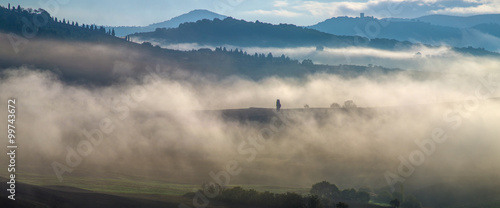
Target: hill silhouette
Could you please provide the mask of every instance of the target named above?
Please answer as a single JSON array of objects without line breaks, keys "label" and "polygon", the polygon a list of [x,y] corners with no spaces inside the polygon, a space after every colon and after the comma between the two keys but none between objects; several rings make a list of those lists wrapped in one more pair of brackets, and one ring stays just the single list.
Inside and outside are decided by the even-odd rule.
[{"label": "hill silhouette", "polygon": [[357,35],[365,37],[374,38],[378,37],[401,40],[410,40],[428,43],[437,42],[448,39],[456,39],[461,38],[460,30],[456,28],[433,25],[429,23],[418,21],[395,21],[383,20],[371,17],[356,18],[346,17],[336,17],[324,21],[309,27],[320,31],[338,35]]},{"label": "hill silhouette", "polygon": [[[487,26],[495,26],[490,24],[500,24],[500,15],[479,15],[467,17],[462,17],[442,15],[431,15],[412,19],[392,18],[378,19],[370,16],[350,17],[334,17],[308,27],[320,31],[336,35],[345,35],[349,36],[356,35],[369,38],[382,38],[393,39],[401,41],[410,41],[416,43],[435,45],[440,45],[444,44],[456,47],[464,47],[485,48],[489,50],[496,51],[500,51],[500,44],[497,44],[500,37],[497,33],[491,31]],[[484,36],[492,35],[488,38]]]},{"label": "hill silhouette", "polygon": [[207,19],[211,20],[216,19],[224,19],[228,16],[221,15],[207,10],[197,9],[199,10],[194,10],[187,13],[173,18],[169,20],[144,26],[129,26],[111,27],[107,27],[107,29],[115,29],[116,35],[122,37],[131,34],[139,32],[149,32],[153,31],[157,28],[177,28],[180,24],[188,22],[195,22],[199,20]]},{"label": "hill silhouette", "polygon": [[463,17],[463,16],[440,15],[429,15],[420,17],[415,19],[422,21],[430,23],[434,25],[446,26],[450,27],[463,28],[470,28],[476,26],[476,25],[492,23],[500,24],[500,14],[487,14],[468,16]]},{"label": "hill silhouette", "polygon": [[[112,35],[101,26],[91,25],[80,25],[64,20],[59,20],[42,10],[22,9],[8,9],[0,6],[0,22],[5,23],[0,25],[0,44],[5,50],[0,59],[0,68],[5,69],[12,67],[29,66],[35,68],[51,70],[59,74],[64,81],[80,83],[109,84],[126,77],[138,78],[143,74],[147,73],[145,69],[158,64],[181,69],[197,74],[214,76],[220,78],[235,75],[252,79],[261,79],[271,76],[294,77],[302,77],[315,72],[337,73],[346,76],[355,76],[366,72],[379,71],[386,72],[396,70],[382,67],[372,67],[349,65],[343,65],[331,66],[314,64],[311,60],[300,61],[291,59],[283,54],[248,54],[241,50],[227,50],[219,46],[216,50],[206,49],[187,51],[178,51],[160,48],[149,43],[138,44]],[[47,18],[45,23],[37,25],[28,35],[23,27],[23,19]],[[307,29],[307,31],[327,37],[331,35]],[[285,28],[304,30],[293,26],[285,26]],[[227,19],[223,21],[236,22],[241,22],[233,19]],[[212,22],[207,19],[199,22]],[[272,28],[271,24],[264,24]],[[294,35],[297,39],[300,34]],[[185,23],[189,25],[198,23]],[[128,65],[129,61],[134,63]]]},{"label": "hill silhouette", "polygon": [[[16,207],[20,208],[39,207],[71,207],[75,208],[100,207],[171,207],[177,207],[176,203],[161,202],[152,200],[140,199],[125,197],[99,193],[77,188],[64,186],[58,186],[44,187],[31,185],[18,182],[16,184],[16,200],[14,201],[7,198],[8,192],[4,191],[0,194],[2,207]],[[7,190],[7,184],[2,183],[1,187]],[[8,181],[6,178],[0,177],[1,181]]]},{"label": "hill silhouette", "polygon": [[153,32],[133,34],[132,37],[137,37],[143,39],[150,39],[150,38],[168,43],[195,43],[213,45],[221,45],[226,44],[238,46],[292,47],[305,46],[325,46],[334,47],[363,46],[386,49],[403,48],[411,47],[413,43],[386,39],[370,39],[357,36],[339,36],[326,33],[311,29],[288,24],[283,24],[275,25],[258,21],[254,22],[249,22],[232,18],[227,18],[223,20],[215,19],[213,21],[207,20],[203,20],[192,23],[187,23],[181,24],[178,28],[164,29],[157,29]]},{"label": "hill silhouette", "polygon": [[[438,43],[438,45],[445,40],[452,41],[461,41],[462,35],[458,34],[459,29],[447,27],[434,26],[429,23],[417,22],[411,24],[412,29],[408,29],[407,23],[391,23],[392,26],[383,30],[387,38],[367,37],[362,37],[355,34],[348,35],[347,29],[340,27],[341,35],[336,35],[309,28],[301,27],[289,24],[283,24],[275,25],[258,21],[254,22],[249,22],[242,20],[238,20],[230,17],[223,20],[216,19],[212,20],[206,19],[191,23],[183,23],[177,28],[163,29],[165,28],[158,28],[153,32],[137,33],[130,36],[143,41],[153,41],[166,44],[181,43],[196,43],[202,45],[210,45],[214,46],[223,45],[229,45],[245,47],[328,47],[336,48],[349,47],[364,47],[388,50],[403,50],[422,45],[408,41],[400,41],[392,38],[411,36],[416,34],[415,38],[422,39],[427,42]],[[499,55],[496,53],[488,51],[483,48],[477,48],[465,46],[456,47],[457,52],[475,55]],[[345,27],[355,28],[355,23],[357,20],[361,24],[368,24],[372,18],[368,17],[362,20],[350,18],[347,18],[347,22],[340,18]],[[435,47],[432,45],[425,45],[428,47]],[[351,32],[355,33],[355,29]]]},{"label": "hill silhouette", "polygon": [[42,9],[38,9],[34,10],[29,8],[14,7],[10,9],[4,7],[0,7],[0,32],[17,34],[19,39],[46,38],[64,40],[73,40],[95,42],[122,43],[124,40],[114,36],[111,30],[106,30],[103,26],[79,24],[76,22],[63,19],[57,19],[56,17],[52,17],[48,12]]}]

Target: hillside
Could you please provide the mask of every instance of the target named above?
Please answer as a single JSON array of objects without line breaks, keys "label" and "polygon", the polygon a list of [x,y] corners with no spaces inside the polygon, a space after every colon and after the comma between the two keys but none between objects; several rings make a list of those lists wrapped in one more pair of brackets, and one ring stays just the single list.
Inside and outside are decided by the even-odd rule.
[{"label": "hillside", "polygon": [[[0,32],[11,33],[19,35],[18,39],[25,40],[35,38],[46,38],[64,40],[74,40],[92,42],[125,43],[126,41],[120,38],[117,38],[112,35],[111,30],[107,30],[102,26],[79,24],[74,22],[70,22],[63,19],[59,19],[52,17],[49,13],[42,9],[34,10],[30,8],[26,9],[20,7],[18,8],[14,7],[10,10],[0,6]],[[25,21],[28,20],[36,20],[36,24],[34,21]]]},{"label": "hillside", "polygon": [[[425,38],[427,34],[431,33],[435,34],[436,40],[430,39],[437,47],[441,44],[440,40],[461,41],[461,35],[456,33],[455,29],[451,28],[439,27],[443,30],[434,31],[425,27],[437,27],[426,23],[415,23],[413,30],[407,30],[403,24],[395,23],[390,24],[394,26],[385,30],[389,38],[372,38],[362,37],[355,35],[335,35],[309,28],[306,28],[288,24],[282,24],[276,25],[259,22],[249,22],[232,18],[227,18],[223,20],[216,19],[214,20],[202,20],[192,23],[187,23],[181,24],[178,28],[162,29],[157,29],[153,32],[132,34],[130,37],[137,41],[150,41],[159,42],[164,44],[185,43],[196,43],[202,45],[216,46],[223,45],[229,45],[241,47],[311,47],[322,46],[334,48],[353,47],[364,47],[388,50],[402,50],[421,45],[407,41],[400,41],[390,38],[413,34],[412,31],[418,31],[420,38]],[[458,52],[479,56],[488,55],[496,56],[499,54],[488,51],[483,48],[478,48],[461,46],[454,49]],[[352,27],[352,23],[345,24]],[[427,45],[429,48],[434,46]]]},{"label": "hillside", "polygon": [[461,28],[470,28],[480,24],[484,24],[493,23],[500,24],[500,14],[484,14],[484,15],[462,16],[439,15],[429,15],[417,18],[415,19],[421,21],[430,23],[436,25],[452,27]]},{"label": "hillside", "polygon": [[[241,50],[230,50],[220,47],[215,50],[203,49],[192,51],[179,51],[160,48],[149,43],[139,44],[112,35],[102,27],[91,25],[80,25],[51,17],[46,11],[23,9],[19,10],[0,7],[0,22],[5,23],[0,25],[0,45],[5,49],[0,57],[0,68],[27,66],[54,71],[63,81],[81,83],[109,84],[127,77],[139,78],[146,73],[145,68],[157,65],[165,65],[172,69],[183,69],[191,73],[222,78],[234,75],[256,80],[272,76],[289,77],[304,77],[312,73],[321,72],[337,74],[348,77],[374,73],[389,72],[397,70],[381,67],[371,67],[351,65],[318,65],[309,60],[293,60],[283,54],[249,54]],[[254,44],[266,46],[279,45],[283,46],[301,44],[328,44],[340,47],[352,46],[360,37],[346,36],[336,36],[291,25],[273,25],[258,22],[254,23],[228,18],[224,20],[204,20],[193,23],[186,23],[175,29],[162,29],[155,32],[136,35],[160,35],[164,33],[185,41],[215,42],[221,44],[239,43]],[[411,43],[385,39],[370,40],[364,39],[368,47],[392,49],[396,47],[411,47]],[[47,23],[38,27],[28,37],[23,30],[22,18],[32,19],[41,15],[47,16]],[[475,55],[499,55],[484,50],[471,48],[454,49]],[[181,78],[187,78],[178,73],[170,72]],[[15,46],[11,42],[12,38],[19,42]],[[10,33],[18,35],[13,37]],[[236,31],[231,33],[226,31]]]},{"label": "hillside", "polygon": [[[16,182],[16,200],[14,201],[7,198],[8,192],[4,191],[0,194],[0,203],[2,206],[23,208],[36,207],[53,207],[55,204],[58,207],[71,207],[75,208],[98,207],[160,207],[176,207],[177,203],[168,203],[151,200],[117,196],[108,194],[99,193],[72,187],[60,186],[42,187]],[[8,186],[4,183],[0,186],[5,190]],[[0,177],[1,181],[8,181],[6,178]]]},{"label": "hillside", "polygon": [[288,24],[282,24],[276,25],[259,22],[249,22],[232,18],[227,18],[223,20],[216,19],[212,21],[208,20],[202,20],[195,23],[187,23],[181,24],[178,28],[164,29],[158,29],[153,32],[135,34],[131,36],[141,39],[153,39],[167,43],[195,43],[211,45],[222,45],[226,44],[245,47],[250,46],[277,47],[321,46],[337,47],[356,46],[364,46],[387,49],[392,49],[397,46],[401,48],[413,46],[410,42],[403,42],[385,39],[373,39],[371,40],[357,36],[339,36],[326,33],[315,30]]},{"label": "hillside", "polygon": [[[460,30],[456,28],[432,25],[431,24],[418,21],[394,21],[382,20],[371,17],[356,18],[344,17],[338,17],[329,19],[309,27],[320,31],[338,35],[359,35],[364,37],[377,38],[385,38],[401,40],[412,40],[427,43],[438,42],[449,39],[456,39],[461,38]],[[374,25],[380,25],[379,30],[376,30]]]},{"label": "hillside", "polygon": [[207,19],[211,20],[216,19],[224,19],[228,16],[221,15],[207,10],[194,10],[187,13],[173,18],[169,20],[144,26],[132,26],[110,27],[106,29],[115,29],[117,36],[123,37],[130,34],[141,32],[149,32],[153,31],[157,28],[177,28],[180,24],[188,22],[195,22],[199,20]]},{"label": "hillside", "polygon": [[[389,72],[395,69],[349,65],[339,65],[335,66],[317,65],[310,60],[302,61],[291,59],[283,54],[248,54],[241,50],[227,50],[223,48],[217,48],[216,50],[202,49],[195,51],[178,51],[160,48],[149,43],[139,44],[109,34],[104,28],[93,25],[81,25],[69,23],[64,20],[58,20],[43,10],[16,9],[10,10],[6,8],[0,7],[0,22],[6,24],[0,24],[0,46],[5,49],[0,57],[0,68],[5,69],[12,67],[28,66],[35,68],[51,70],[59,75],[61,79],[68,82],[102,84],[109,84],[127,77],[139,78],[146,73],[146,68],[157,65],[165,65],[173,70],[181,69],[191,73],[222,78],[234,75],[257,80],[271,76],[294,77],[303,77],[312,73],[321,72],[341,74],[345,76],[355,76],[367,72],[378,71]],[[29,37],[23,30],[22,18],[32,19],[42,15],[47,16],[47,23],[35,28],[34,32]],[[307,30],[316,34],[329,35],[312,30]],[[176,73],[170,72],[183,79],[187,77]],[[17,40],[18,44],[12,45],[10,40]],[[231,18],[223,21],[236,21]],[[292,28],[296,26],[286,26]]]},{"label": "hillside", "polygon": [[493,36],[500,37],[500,24],[494,23],[490,23],[486,24],[480,24],[473,27],[473,29],[479,30],[480,31],[486,34],[492,35]]},{"label": "hillside", "polygon": [[[416,43],[435,45],[440,45],[444,44],[456,47],[464,47],[485,48],[491,51],[500,51],[500,45],[498,42],[500,36],[495,33],[490,33],[487,28],[477,29],[481,25],[500,22],[500,15],[482,15],[467,17],[460,17],[440,15],[433,15],[412,19],[391,18],[379,19],[367,16],[353,18],[349,17],[337,17],[331,18],[319,23],[308,27],[309,28],[336,35],[357,35],[370,38],[382,38],[393,39],[401,41],[410,41]],[[488,34],[492,36],[489,39],[484,37]]]}]

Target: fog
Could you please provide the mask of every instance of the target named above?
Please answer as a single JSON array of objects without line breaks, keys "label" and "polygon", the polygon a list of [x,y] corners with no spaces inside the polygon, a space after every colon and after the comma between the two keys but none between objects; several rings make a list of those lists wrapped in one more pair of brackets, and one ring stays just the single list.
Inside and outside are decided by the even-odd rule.
[{"label": "fog", "polygon": [[[135,42],[141,43],[146,41],[164,48],[187,51],[192,50],[197,50],[201,48],[209,48],[213,50],[217,47],[225,47],[229,50],[242,50],[251,55],[264,53],[265,55],[272,53],[276,58],[283,54],[293,59],[301,61],[305,59],[309,59],[318,64],[323,64],[336,65],[340,64],[357,65],[375,65],[393,68],[427,70],[437,70],[434,64],[439,63],[454,63],[454,60],[461,60],[463,57],[469,59],[468,62],[477,62],[484,59],[476,57],[470,57],[454,52],[447,44],[439,43],[435,45],[444,45],[439,47],[429,47],[422,45],[416,45],[408,49],[390,50],[360,47],[355,47],[333,48],[326,47],[321,51],[317,50],[316,47],[290,47],[286,48],[266,47],[244,47],[229,45],[216,46],[193,43],[166,44],[160,41],[156,41],[152,39],[145,40],[139,39],[134,39]],[[465,42],[464,47],[468,46]]]},{"label": "fog", "polygon": [[[38,172],[58,178],[53,168],[56,162],[67,169],[60,177],[112,173],[164,179],[173,182],[198,184],[213,180],[209,173],[225,170],[227,164],[236,161],[241,172],[231,176],[230,184],[259,184],[300,186],[307,187],[316,182],[326,180],[344,187],[379,187],[388,186],[385,175],[388,171],[397,173],[401,157],[408,159],[413,151],[421,149],[414,141],[428,141],[437,127],[443,129],[448,139],[442,143],[434,142],[435,148],[415,170],[404,179],[407,184],[418,187],[444,182],[486,182],[497,178],[500,167],[497,160],[500,156],[498,134],[499,113],[500,102],[495,98],[499,96],[499,60],[451,54],[437,58],[423,55],[417,63],[407,65],[409,69],[439,74],[423,79],[414,77],[404,72],[375,76],[371,75],[347,78],[329,74],[314,74],[304,78],[289,78],[271,77],[257,81],[234,77],[215,80],[188,72],[190,79],[177,79],[175,75],[187,70],[153,62],[150,73],[138,79],[122,79],[109,86],[93,86],[65,83],[52,72],[25,66],[3,70],[0,82],[0,108],[6,109],[7,98],[16,98],[17,117],[16,130],[20,157],[18,161],[20,172]],[[221,109],[274,108],[276,99],[280,99],[284,110],[273,114],[280,123],[260,123],[253,121],[239,121],[222,116]],[[372,54],[393,61],[413,59],[412,52],[395,53],[349,48],[345,49],[328,49],[316,53],[347,54],[355,61],[354,54]],[[341,103],[351,99],[361,108],[327,110],[333,102]],[[81,159],[68,164],[67,155],[72,151],[79,151]],[[451,53],[446,49],[440,48],[427,51],[421,50],[423,54]],[[126,63],[134,64],[135,56],[121,51],[131,60]],[[6,111],[1,111],[0,117],[6,118]],[[93,140],[85,136],[85,131],[92,136]],[[311,109],[302,109],[306,103]],[[4,147],[0,154],[7,153]],[[264,130],[272,133],[263,135]],[[2,133],[6,125],[1,125]]]}]

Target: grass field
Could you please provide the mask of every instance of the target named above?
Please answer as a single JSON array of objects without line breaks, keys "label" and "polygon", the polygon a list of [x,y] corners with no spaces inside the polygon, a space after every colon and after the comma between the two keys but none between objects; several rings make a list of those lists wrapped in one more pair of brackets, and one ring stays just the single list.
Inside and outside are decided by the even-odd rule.
[{"label": "grass field", "polygon": [[[40,186],[67,186],[79,188],[102,193],[119,194],[144,194],[148,195],[152,194],[157,195],[180,196],[192,191],[201,187],[201,184],[188,184],[167,182],[160,180],[140,178],[132,176],[127,176],[121,175],[110,177],[91,177],[73,176],[69,175],[65,176],[63,182],[59,182],[57,178],[53,175],[44,175],[29,173],[18,173],[17,175],[18,181],[28,184]],[[307,194],[310,188],[306,187],[292,187],[276,186],[249,184],[230,184],[228,187],[240,186],[246,189],[254,189],[258,191],[269,191],[275,193],[295,192],[301,194]]]}]

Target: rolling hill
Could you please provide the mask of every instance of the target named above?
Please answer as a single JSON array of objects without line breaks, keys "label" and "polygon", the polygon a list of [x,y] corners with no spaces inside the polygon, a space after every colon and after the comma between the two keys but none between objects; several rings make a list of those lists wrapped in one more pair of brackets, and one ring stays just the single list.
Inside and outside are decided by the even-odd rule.
[{"label": "rolling hill", "polygon": [[430,15],[412,19],[392,18],[378,19],[373,17],[367,16],[353,18],[351,17],[334,17],[308,27],[314,29],[324,32],[336,35],[357,35],[370,38],[382,38],[395,39],[401,41],[409,41],[417,43],[436,45],[440,45],[444,44],[456,47],[475,47],[486,48],[487,50],[500,51],[500,44],[498,44],[500,37],[496,32],[492,33],[485,25],[500,23],[500,15],[479,15],[467,17],[463,17],[442,15]]},{"label": "rolling hill", "polygon": [[423,22],[427,22],[436,25],[452,27],[461,28],[470,28],[480,24],[484,24],[493,23],[500,24],[500,14],[484,14],[484,15],[462,16],[439,15],[429,15],[420,17],[415,19]]},{"label": "rolling hill", "polygon": [[[322,46],[334,48],[355,47],[363,47],[390,50],[401,50],[408,49],[414,46],[420,46],[421,44],[387,38],[363,37],[356,35],[336,35],[314,29],[287,24],[283,24],[275,25],[258,21],[254,22],[249,22],[232,18],[227,18],[223,20],[216,19],[214,20],[202,20],[191,23],[183,23],[178,28],[162,29],[157,29],[153,32],[139,33],[130,36],[137,42],[148,41],[159,42],[165,44],[188,43],[196,43],[202,45],[216,46],[227,45],[242,47],[315,47]],[[454,34],[459,30],[452,28],[442,27],[438,32],[426,27],[437,27],[427,23],[415,23],[413,30],[407,30],[405,24],[391,23],[391,29],[385,29],[387,36],[393,37],[401,37],[397,34],[413,35],[412,31],[420,33],[419,38],[427,38],[429,33],[433,33],[436,40],[431,39],[433,43],[440,42],[435,45],[441,45],[441,40],[458,41],[462,42],[461,34]],[[498,55],[482,48],[464,47],[454,48],[457,52],[475,55]],[[353,23],[347,23],[350,27],[352,27]],[[429,48],[434,46],[427,45]],[[489,42],[485,44],[492,45]]]},{"label": "rolling hill", "polygon": [[[13,67],[29,66],[33,68],[50,70],[58,74],[63,81],[75,83],[110,84],[126,77],[139,78],[147,73],[146,68],[151,67],[152,62],[158,65],[168,66],[172,69],[182,69],[191,73],[221,78],[234,75],[258,80],[271,76],[294,77],[302,77],[315,72],[337,73],[346,76],[353,76],[376,70],[389,71],[394,70],[382,67],[372,67],[349,65],[330,66],[313,64],[310,60],[305,62],[294,60],[282,54],[275,55],[269,54],[249,54],[240,50],[226,50],[220,47],[216,50],[202,49],[195,51],[180,51],[163,49],[150,43],[139,44],[108,34],[104,28],[93,25],[74,25],[52,17],[45,11],[21,9],[20,11],[0,7],[0,46],[4,49],[0,58],[0,69],[4,70]],[[23,18],[31,19],[39,15],[45,15],[48,21],[36,29],[30,37],[23,33]],[[332,36],[327,34],[308,29],[307,31],[327,37]],[[181,74],[177,74],[179,79],[186,79]],[[286,26],[293,29],[297,28],[293,26]],[[223,21],[233,21],[231,18]],[[16,42],[13,46],[12,41]],[[206,22],[210,20],[199,21]]]},{"label": "rolling hill", "polygon": [[338,17],[329,19],[309,27],[310,28],[336,35],[357,35],[370,38],[385,38],[401,40],[411,40],[426,43],[435,43],[449,39],[457,39],[461,38],[459,29],[450,27],[431,25],[433,24],[417,21],[393,21],[383,20],[371,17],[356,18],[344,17]]},{"label": "rolling hill", "polygon": [[388,49],[411,47],[413,43],[386,39],[369,39],[356,36],[339,36],[326,33],[311,29],[288,24],[282,24],[276,25],[259,22],[249,22],[232,18],[227,18],[223,20],[203,20],[192,23],[187,23],[181,24],[178,28],[164,29],[158,29],[153,32],[133,34],[132,37],[146,40],[153,39],[167,43],[196,43],[216,46],[225,44],[244,47],[251,46],[274,47],[324,46],[337,47],[360,46]]},{"label": "rolling hill", "polygon": [[[65,186],[50,186],[44,187],[16,182],[16,200],[14,201],[7,198],[8,192],[4,191],[0,194],[2,207],[16,207],[20,208],[37,207],[70,207],[74,208],[85,207],[168,207],[176,207],[177,204],[144,199],[140,199],[128,197],[117,196],[109,194],[104,194],[77,188]],[[7,189],[7,185],[2,182],[1,188]],[[1,181],[7,181],[7,179],[0,177]]]}]

